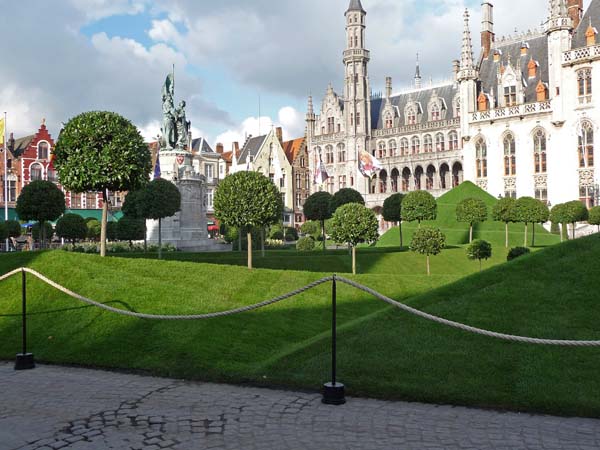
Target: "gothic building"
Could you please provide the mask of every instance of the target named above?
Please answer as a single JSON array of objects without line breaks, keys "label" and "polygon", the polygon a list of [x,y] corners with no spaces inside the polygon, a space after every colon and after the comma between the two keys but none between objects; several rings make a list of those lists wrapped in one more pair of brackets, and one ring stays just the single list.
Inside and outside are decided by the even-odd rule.
[{"label": "gothic building", "polygon": [[[343,93],[336,93],[330,84],[322,101],[319,115],[314,113],[313,99],[309,98],[307,116],[307,136],[313,192],[320,189],[332,192],[350,186],[364,195],[369,207],[379,207],[390,193],[424,189],[438,196],[465,180],[472,181],[495,196],[533,196],[553,204],[579,198],[589,206],[599,203],[598,174],[594,167],[594,135],[600,120],[597,95],[593,96],[593,84],[600,84],[600,47],[596,41],[600,19],[600,0],[593,0],[584,15],[583,0],[550,0],[550,16],[542,29],[499,39],[494,34],[493,6],[490,1],[482,1],[481,55],[474,58],[468,10],[464,15],[464,27],[460,59],[452,62],[453,72],[451,82],[423,87],[418,62],[412,90],[398,94],[393,93],[392,79],[387,77],[384,95],[372,96],[368,71],[371,56],[366,44],[367,14],[359,0],[351,0],[346,14],[346,48],[343,54],[345,72]],[[363,176],[359,170],[358,158],[363,150],[379,159],[383,167],[373,179]],[[322,161],[329,177],[323,184],[315,178]]]}]

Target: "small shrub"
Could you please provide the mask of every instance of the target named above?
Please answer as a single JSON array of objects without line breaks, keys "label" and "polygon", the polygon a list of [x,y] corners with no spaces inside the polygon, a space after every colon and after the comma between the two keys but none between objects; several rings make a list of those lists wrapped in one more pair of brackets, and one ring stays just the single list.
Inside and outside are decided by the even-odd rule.
[{"label": "small shrub", "polygon": [[271,239],[266,239],[265,244],[267,249],[280,249],[285,247],[285,243],[283,240]]},{"label": "small shrub", "polygon": [[296,249],[299,251],[311,251],[315,249],[315,240],[310,236],[306,236],[299,239],[296,244]]},{"label": "small shrub", "polygon": [[507,261],[511,261],[517,258],[530,253],[530,249],[529,248],[521,247],[517,247],[510,249],[510,250],[507,257]]},{"label": "small shrub", "polygon": [[285,231],[285,241],[290,242],[297,241],[299,236],[298,237],[298,233],[296,229],[291,227],[287,227]]},{"label": "small shrub", "polygon": [[283,231],[279,229],[280,230],[271,231],[269,234],[269,239],[274,240],[282,240],[284,239],[284,235]]}]

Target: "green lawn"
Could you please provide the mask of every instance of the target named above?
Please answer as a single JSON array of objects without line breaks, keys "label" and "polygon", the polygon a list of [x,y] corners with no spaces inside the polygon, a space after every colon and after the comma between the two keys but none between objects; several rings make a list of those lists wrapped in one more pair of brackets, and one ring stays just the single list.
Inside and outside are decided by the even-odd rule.
[{"label": "green lawn", "polygon": [[[242,315],[199,322],[160,322],[127,318],[84,305],[29,277],[29,329],[31,349],[39,361],[138,370],[154,374],[195,379],[316,389],[329,378],[330,286],[323,286],[286,302]],[[339,375],[351,394],[385,398],[495,407],[519,410],[600,417],[600,349],[557,349],[507,343],[456,331],[406,315],[349,287],[339,285]],[[598,293],[600,239],[598,235],[545,249],[506,265],[501,263],[505,253],[499,250],[484,273],[478,273],[478,263],[465,260],[464,248],[450,248],[433,260],[433,277],[424,276],[424,258],[410,253],[375,248],[359,250],[359,269],[367,274],[349,277],[420,309],[468,324],[502,332],[553,338],[600,339],[600,297]],[[257,265],[285,270],[259,269],[251,272],[235,265],[245,257],[240,254],[201,255],[173,254],[168,256],[190,261],[157,261],[139,258],[105,258],[57,251],[0,256],[0,274],[22,265],[33,267],[77,292],[113,306],[148,313],[184,314],[224,310],[277,296],[333,272],[344,273],[350,269],[347,252],[297,254],[293,251],[269,253],[266,258],[256,258]],[[20,323],[20,286],[18,277],[1,283],[0,357],[11,360],[19,349]]]}]

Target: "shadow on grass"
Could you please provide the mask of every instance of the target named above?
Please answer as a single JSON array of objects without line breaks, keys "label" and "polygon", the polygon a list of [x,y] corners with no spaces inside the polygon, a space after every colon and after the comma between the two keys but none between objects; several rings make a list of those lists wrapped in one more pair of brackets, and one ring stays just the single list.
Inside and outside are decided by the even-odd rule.
[{"label": "shadow on grass", "polygon": [[[84,305],[84,306],[65,308],[63,308],[33,312],[29,312],[25,315],[28,317],[32,316],[47,315],[65,312],[97,308],[96,306],[92,305]],[[128,303],[120,301],[110,301],[102,303],[104,305],[118,305],[122,306],[126,310],[132,312],[136,312]],[[0,314],[0,318],[5,317],[21,317],[22,315],[20,312],[15,314]]]}]

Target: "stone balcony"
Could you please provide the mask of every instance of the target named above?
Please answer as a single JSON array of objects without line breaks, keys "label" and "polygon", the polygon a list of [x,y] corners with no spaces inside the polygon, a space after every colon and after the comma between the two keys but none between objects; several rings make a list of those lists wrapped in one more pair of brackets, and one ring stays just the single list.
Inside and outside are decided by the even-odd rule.
[{"label": "stone balcony", "polygon": [[370,60],[370,52],[369,50],[361,49],[348,49],[343,52],[344,61],[350,61],[356,59],[363,59]]},{"label": "stone balcony", "polygon": [[460,118],[454,118],[454,119],[435,121],[397,127],[385,129],[375,129],[372,133],[374,138],[380,137],[384,137],[396,135],[413,134],[441,129],[458,128],[460,125]]},{"label": "stone balcony", "polygon": [[471,114],[471,123],[500,120],[515,117],[520,118],[534,114],[545,113],[551,113],[552,109],[551,102],[548,100],[543,102],[527,103],[525,104],[476,112]]},{"label": "stone balcony", "polygon": [[562,56],[562,66],[572,66],[577,64],[588,63],[600,59],[600,45],[595,45],[576,49],[564,52]]}]

